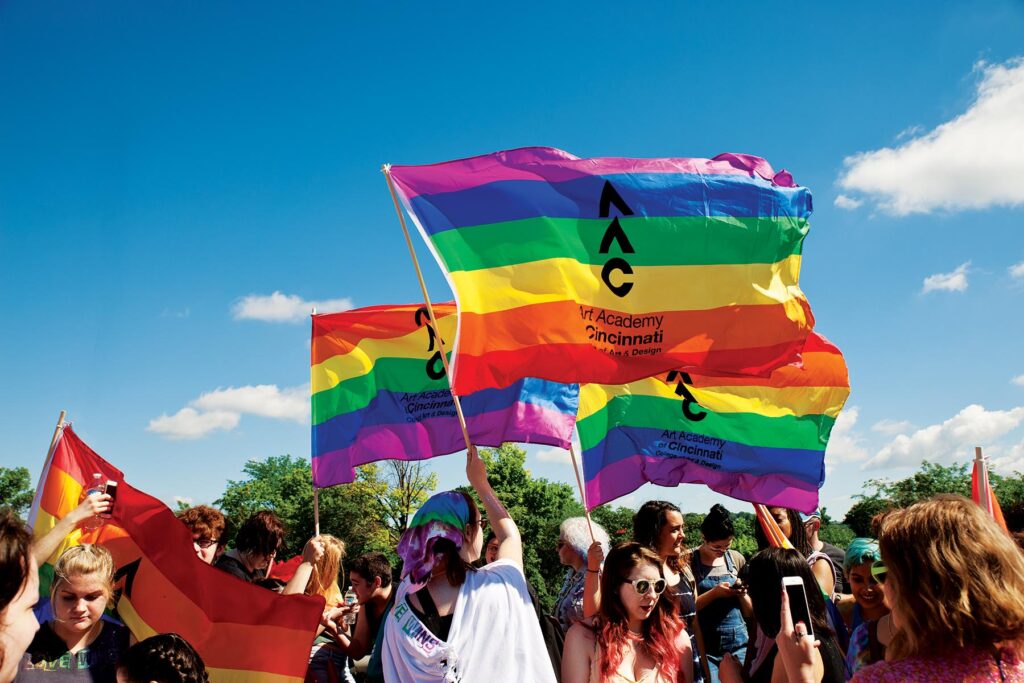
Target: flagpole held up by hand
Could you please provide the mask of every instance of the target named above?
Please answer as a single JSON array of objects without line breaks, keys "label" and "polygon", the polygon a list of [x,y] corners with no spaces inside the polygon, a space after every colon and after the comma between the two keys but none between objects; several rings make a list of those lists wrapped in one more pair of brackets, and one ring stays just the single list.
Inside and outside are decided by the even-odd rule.
[{"label": "flagpole held up by hand", "polygon": [[442,362],[450,386],[456,412],[468,451],[472,449],[472,444],[459,397],[451,386],[451,374],[446,349],[437,322],[431,302],[414,247],[395,188],[389,165],[382,165],[382,171],[385,176],[391,195],[422,292],[431,324],[434,330],[438,332],[437,337]]}]

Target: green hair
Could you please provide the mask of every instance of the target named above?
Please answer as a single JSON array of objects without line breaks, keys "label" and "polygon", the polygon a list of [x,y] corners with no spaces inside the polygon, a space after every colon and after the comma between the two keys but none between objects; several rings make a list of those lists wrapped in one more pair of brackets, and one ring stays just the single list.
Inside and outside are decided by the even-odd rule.
[{"label": "green hair", "polygon": [[879,547],[877,540],[871,538],[859,537],[852,540],[847,549],[843,563],[843,569],[848,574],[853,567],[864,563],[877,561],[881,559]]}]

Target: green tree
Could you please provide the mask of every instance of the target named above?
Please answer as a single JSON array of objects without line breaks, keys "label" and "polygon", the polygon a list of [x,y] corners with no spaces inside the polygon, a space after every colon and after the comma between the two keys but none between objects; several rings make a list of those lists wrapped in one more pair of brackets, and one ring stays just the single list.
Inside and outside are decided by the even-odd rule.
[{"label": "green tree", "polygon": [[[247,463],[243,470],[247,478],[229,482],[223,495],[215,503],[229,516],[229,538],[241,522],[260,509],[272,509],[287,527],[288,533],[281,555],[286,558],[299,553],[314,530],[312,477],[308,460],[282,455]],[[351,558],[370,551],[386,552],[396,562],[393,539],[395,532],[386,522],[388,516],[380,501],[381,491],[386,498],[391,494],[375,463],[359,468],[356,482],[320,490],[319,499],[321,532],[334,535],[346,542],[346,555]]]},{"label": "green tree", "polygon": [[623,542],[632,540],[633,528],[633,518],[635,513],[632,509],[623,507],[614,507],[606,504],[594,508],[591,512],[592,521],[598,523],[608,532],[612,546]]},{"label": "green tree", "polygon": [[[566,568],[560,565],[555,547],[559,526],[565,518],[582,515],[582,506],[576,498],[575,489],[567,484],[552,482],[544,478],[535,478],[525,467],[525,451],[517,445],[506,443],[498,449],[480,449],[480,455],[487,464],[489,481],[518,527],[523,540],[524,572],[528,581],[533,586],[544,609],[551,611]],[[475,496],[467,486],[462,489]]]},{"label": "green tree", "polygon": [[384,516],[384,520],[390,535],[391,545],[395,547],[415,511],[426,501],[437,486],[437,475],[429,470],[423,461],[408,461],[388,460],[374,466],[380,475],[377,479],[367,479],[363,482],[373,494]]},{"label": "green tree", "polygon": [[10,508],[18,517],[25,517],[34,498],[34,490],[31,486],[29,470],[24,467],[18,467],[12,468],[0,467],[0,507]]},{"label": "green tree", "polygon": [[[875,516],[890,509],[906,507],[941,493],[958,494],[967,497],[971,497],[971,465],[961,463],[945,466],[923,460],[920,470],[903,480],[871,479],[864,485],[870,491],[855,496],[858,500],[847,513],[844,522],[856,536],[873,536],[871,521]],[[1003,508],[1024,503],[1024,475],[1015,473],[1009,477],[990,471],[990,480],[995,493]]]}]

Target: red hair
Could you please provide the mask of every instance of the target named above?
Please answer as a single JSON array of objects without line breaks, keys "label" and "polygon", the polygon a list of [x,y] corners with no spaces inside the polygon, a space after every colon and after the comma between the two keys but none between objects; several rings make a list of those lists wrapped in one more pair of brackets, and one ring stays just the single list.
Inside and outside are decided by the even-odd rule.
[{"label": "red hair", "polygon": [[[661,560],[653,551],[636,542],[626,542],[618,545],[611,550],[605,562],[601,585],[602,601],[597,639],[600,655],[600,668],[602,679],[612,676],[617,670],[625,655],[624,644],[631,639],[628,629],[628,614],[619,597],[619,589],[635,568],[648,564],[656,568],[660,577],[664,578]],[[664,595],[656,603],[652,612],[643,624],[643,637],[660,675],[670,680],[676,680],[679,667],[679,653],[675,646],[675,639],[685,627],[678,615],[675,602]]]}]

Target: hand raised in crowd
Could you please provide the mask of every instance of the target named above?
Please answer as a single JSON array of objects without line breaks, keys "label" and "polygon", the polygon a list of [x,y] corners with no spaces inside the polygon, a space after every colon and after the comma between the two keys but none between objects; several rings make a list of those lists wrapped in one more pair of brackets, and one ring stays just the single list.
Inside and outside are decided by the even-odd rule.
[{"label": "hand raised in crowd", "polygon": [[467,451],[467,463],[466,468],[467,478],[470,484],[478,491],[483,487],[489,486],[486,464],[479,455],[476,446],[471,446]]},{"label": "hand raised in crowd", "polygon": [[319,536],[315,536],[308,540],[303,549],[302,556],[302,561],[311,564],[316,564],[323,556],[325,551],[323,543]]},{"label": "hand raised in crowd", "polygon": [[67,514],[66,518],[76,525],[90,518],[110,511],[112,498],[109,494],[94,492],[86,497],[76,508]]},{"label": "hand raised in crowd", "polygon": [[587,567],[589,571],[594,572],[600,571],[605,558],[603,546],[601,542],[596,540],[588,547],[587,558]]},{"label": "hand raised in crowd", "polygon": [[787,593],[783,588],[780,616],[780,629],[776,639],[779,654],[781,655],[789,683],[815,683],[820,680],[823,670],[821,658],[816,651],[821,645],[820,641],[813,638],[808,634],[807,625],[802,622],[794,626]]}]

